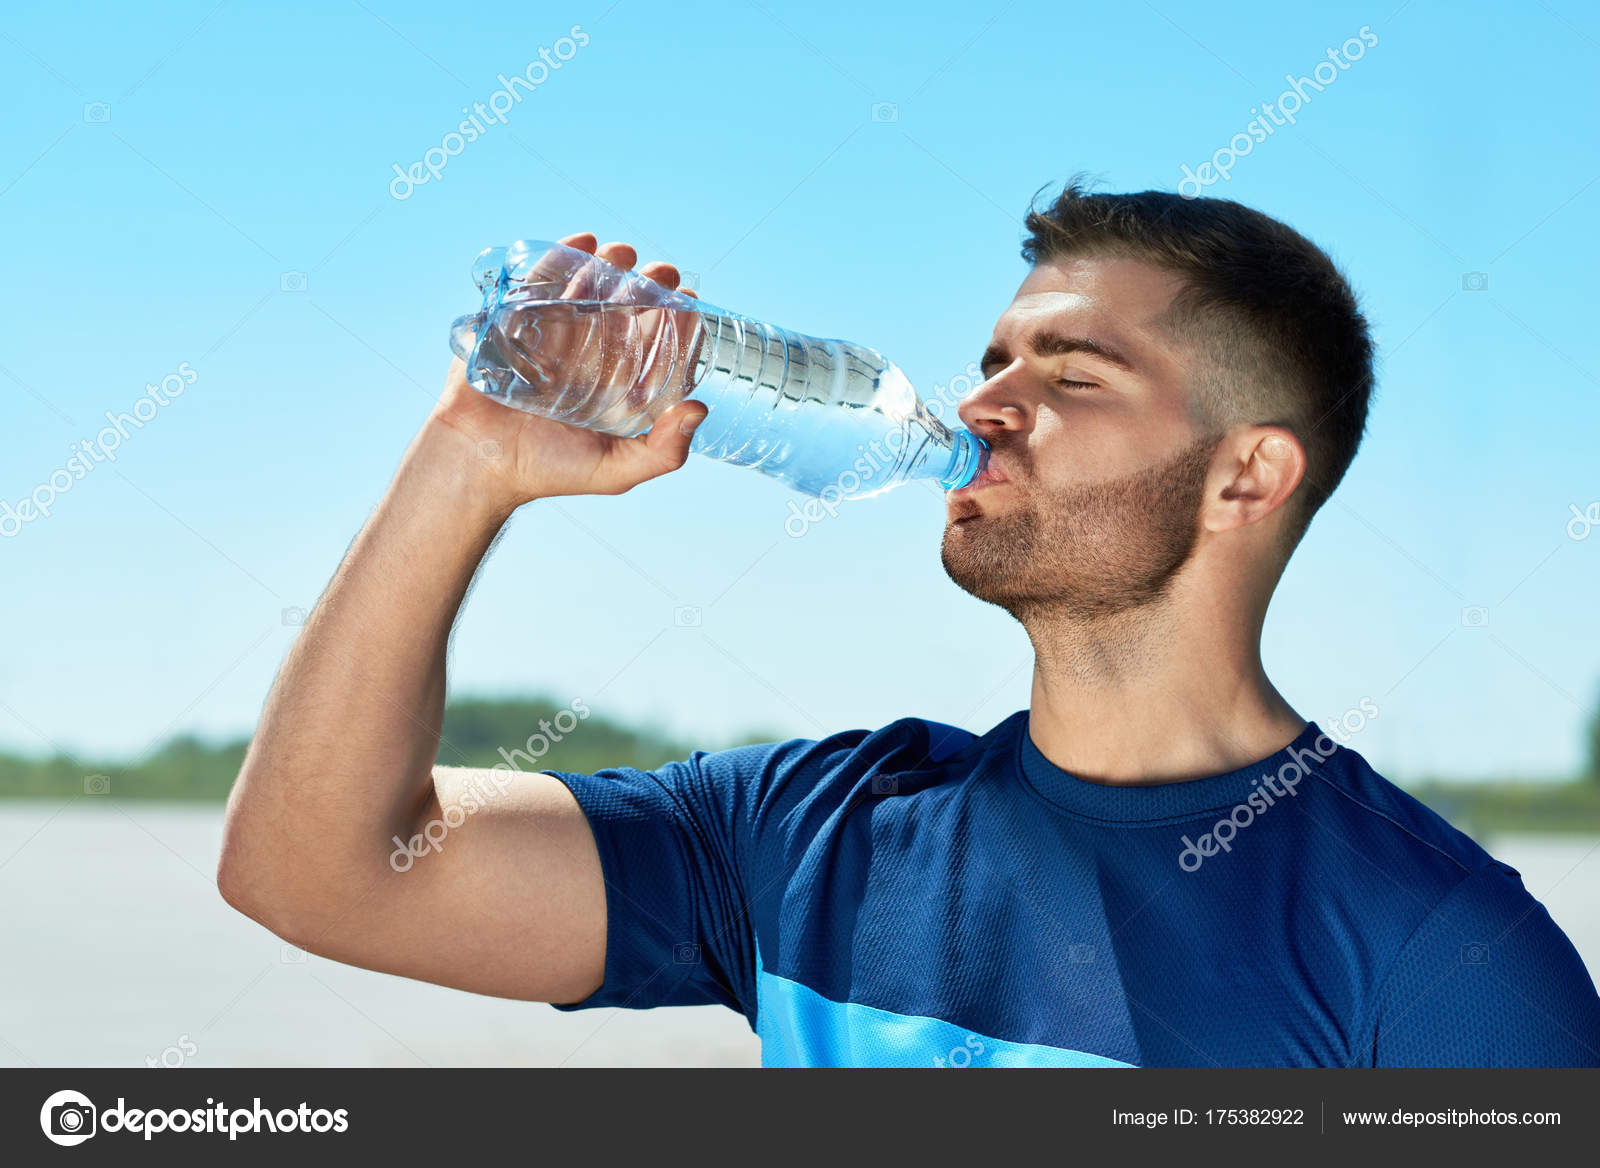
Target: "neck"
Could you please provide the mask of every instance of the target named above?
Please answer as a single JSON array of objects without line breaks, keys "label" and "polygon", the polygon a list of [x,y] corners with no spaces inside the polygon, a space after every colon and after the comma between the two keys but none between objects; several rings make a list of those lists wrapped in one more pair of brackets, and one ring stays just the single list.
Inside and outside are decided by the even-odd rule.
[{"label": "neck", "polygon": [[[1270,683],[1261,664],[1259,646],[1266,605],[1244,597],[1218,604],[1215,598],[1231,594],[1181,576],[1160,600],[1121,613],[1087,618],[1057,611],[1031,611],[1023,619],[1036,655],[1030,706],[1029,735],[1042,754],[1057,766],[1090,781],[1123,784],[1171,782],[1225,773],[1269,756],[1290,743],[1307,724]],[[1209,603],[1190,604],[1190,597],[1205,597]]]}]

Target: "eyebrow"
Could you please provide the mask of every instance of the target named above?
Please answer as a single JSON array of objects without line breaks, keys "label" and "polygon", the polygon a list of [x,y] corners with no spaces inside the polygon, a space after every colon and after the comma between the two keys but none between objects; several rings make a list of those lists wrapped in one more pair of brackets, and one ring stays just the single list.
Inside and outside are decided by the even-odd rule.
[{"label": "eyebrow", "polygon": [[[1093,338],[1073,336],[1044,329],[1031,333],[1025,343],[1032,354],[1039,357],[1062,356],[1081,353],[1103,360],[1127,372],[1136,372],[1132,363],[1117,350]],[[980,361],[979,367],[986,375],[991,366],[1009,364],[1011,358],[1003,345],[989,344]]]}]

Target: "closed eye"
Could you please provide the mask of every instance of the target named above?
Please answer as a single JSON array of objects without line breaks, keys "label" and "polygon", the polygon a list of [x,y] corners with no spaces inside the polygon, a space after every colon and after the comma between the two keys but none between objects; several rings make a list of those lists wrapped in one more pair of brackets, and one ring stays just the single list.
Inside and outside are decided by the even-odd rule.
[{"label": "closed eye", "polygon": [[1067,379],[1056,379],[1055,384],[1070,388],[1078,389],[1095,388],[1097,383]]}]

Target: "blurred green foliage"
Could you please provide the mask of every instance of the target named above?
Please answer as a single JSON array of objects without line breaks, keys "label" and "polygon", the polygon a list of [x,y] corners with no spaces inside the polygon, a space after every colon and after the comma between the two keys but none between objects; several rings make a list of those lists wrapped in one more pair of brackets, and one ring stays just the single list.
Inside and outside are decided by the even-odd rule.
[{"label": "blurred green foliage", "polygon": [[1471,836],[1481,839],[1498,833],[1551,832],[1590,835],[1600,834],[1600,783],[1588,782],[1452,783],[1434,780],[1408,787],[1407,791]]},{"label": "blurred green foliage", "polygon": [[[443,765],[489,767],[508,759],[523,771],[550,769],[589,773],[619,764],[648,769],[700,750],[778,740],[782,734],[749,734],[730,742],[686,743],[652,727],[627,725],[542,698],[473,698],[449,702],[444,718],[438,760]],[[244,758],[247,740],[215,744],[180,735],[134,763],[75,759],[62,755],[40,759],[0,753],[0,796],[62,798],[89,795],[115,798],[218,801],[225,798]],[[1456,783],[1432,780],[1407,789],[1473,836],[1522,831],[1600,834],[1600,713],[1590,722],[1588,775],[1569,783]],[[336,777],[339,760],[333,758],[329,778]]]},{"label": "blurred green foliage", "polygon": [[[745,736],[733,742],[687,744],[653,728],[623,725],[594,713],[580,719],[572,706],[537,698],[464,698],[447,704],[437,762],[443,765],[490,767],[504,760],[503,749],[517,768],[528,772],[547,769],[589,772],[623,764],[647,769],[689,755],[695,748],[706,749],[780,739],[783,735]],[[0,797],[66,798],[87,795],[134,799],[219,800],[225,799],[243,760],[248,740],[210,744],[188,735],[174,738],[135,762],[76,759],[62,754],[40,760],[0,752]],[[341,760],[330,759],[330,780],[336,779]],[[577,718],[576,724],[564,734],[559,730]]]},{"label": "blurred green foliage", "polygon": [[1598,701],[1587,728],[1587,779],[1600,786],[1600,701]]}]

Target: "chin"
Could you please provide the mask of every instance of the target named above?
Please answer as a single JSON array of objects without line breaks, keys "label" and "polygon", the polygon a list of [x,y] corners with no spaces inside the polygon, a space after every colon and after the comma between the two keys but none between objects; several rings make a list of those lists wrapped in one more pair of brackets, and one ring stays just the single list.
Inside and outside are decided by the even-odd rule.
[{"label": "chin", "polygon": [[1015,587],[1026,565],[1016,539],[1004,530],[1006,525],[989,515],[975,513],[954,517],[947,523],[941,547],[942,566],[953,583],[978,599],[998,604]]}]

